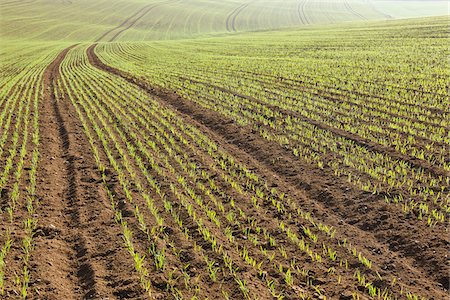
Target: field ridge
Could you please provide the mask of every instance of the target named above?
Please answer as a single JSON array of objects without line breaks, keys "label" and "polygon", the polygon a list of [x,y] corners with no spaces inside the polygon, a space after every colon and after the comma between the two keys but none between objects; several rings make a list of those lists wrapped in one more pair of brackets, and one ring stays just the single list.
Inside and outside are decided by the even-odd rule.
[{"label": "field ridge", "polygon": [[[327,215],[326,220],[334,218],[342,231],[364,236],[361,240],[368,240],[368,233],[375,237],[371,249],[385,268],[391,268],[393,257],[397,257],[396,269],[399,277],[405,278],[411,276],[421,281],[421,286],[427,286],[436,293],[440,293],[438,289],[430,288],[434,283],[422,275],[425,273],[434,280],[445,285],[446,277],[439,275],[448,271],[445,261],[445,247],[449,245],[445,239],[433,238],[432,242],[428,241],[428,237],[433,231],[424,224],[419,228],[415,228],[412,236],[410,228],[417,226],[415,218],[408,218],[409,227],[400,219],[403,214],[400,207],[392,207],[386,204],[382,196],[359,192],[336,178],[323,172],[318,172],[311,168],[294,160],[290,152],[273,143],[268,143],[255,134],[251,128],[242,128],[226,117],[213,111],[198,106],[173,92],[156,87],[130,74],[105,64],[95,53],[96,43],[87,48],[87,54],[92,65],[102,70],[118,76],[157,97],[185,116],[194,120],[205,127],[205,132],[210,130],[220,136],[227,143],[233,146],[237,158],[247,155],[253,158],[262,169],[268,169],[290,185],[297,188],[308,197],[314,206],[318,206],[325,211],[334,216]],[[427,243],[430,248],[423,249],[418,245]],[[435,255],[436,251],[440,251],[441,255]],[[361,208],[365,212],[361,216]],[[436,267],[441,271],[436,273]],[[440,230],[443,235],[445,230]],[[432,267],[429,261],[433,261]],[[377,253],[382,248],[382,252]]]}]

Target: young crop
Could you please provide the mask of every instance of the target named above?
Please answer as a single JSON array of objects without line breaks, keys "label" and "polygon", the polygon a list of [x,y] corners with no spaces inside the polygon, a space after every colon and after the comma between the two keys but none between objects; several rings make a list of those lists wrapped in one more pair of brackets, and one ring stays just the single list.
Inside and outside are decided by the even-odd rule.
[{"label": "young crop", "polygon": [[[387,65],[381,64],[374,68],[363,60],[355,64],[352,56],[364,55],[376,60],[367,38],[357,48],[349,47],[349,52],[317,51],[313,59],[307,47],[303,49],[304,56],[290,55],[288,59],[278,59],[281,52],[297,53],[304,43],[290,44],[280,36],[281,47],[266,48],[257,40],[245,52],[248,57],[227,57],[213,42],[201,41],[198,47],[185,42],[173,43],[173,48],[163,43],[153,48],[144,43],[124,43],[99,45],[88,50],[89,58],[83,45],[71,51],[61,65],[55,90],[58,99],[74,109],[91,148],[90,153],[95,160],[118,227],[122,232],[123,244],[143,289],[151,296],[162,292],[167,299],[207,299],[209,286],[228,300],[238,291],[243,299],[298,297],[305,300],[314,295],[325,299],[328,287],[352,290],[354,299],[369,297],[391,300],[402,296],[412,299],[419,297],[395,281],[381,289],[379,283],[391,282],[389,275],[381,275],[380,257],[369,249],[375,243],[370,237],[366,248],[353,240],[372,233],[360,230],[361,223],[352,227],[344,217],[352,208],[343,207],[339,195],[345,192],[346,203],[354,204],[356,195],[362,195],[370,211],[383,201],[394,211],[399,207],[409,216],[415,216],[424,223],[439,229],[447,222],[449,206],[446,152],[448,140],[444,135],[448,122],[445,113],[437,115],[435,111],[445,111],[442,95],[445,89],[429,83],[428,73],[420,81],[403,72],[397,77],[383,74]],[[33,233],[37,226],[36,209],[39,203],[36,194],[39,134],[38,96],[31,102],[14,94],[4,103],[0,118],[0,158],[3,163],[0,178],[1,198],[8,191],[7,204],[2,211],[7,230],[15,226],[23,207],[20,266],[16,281],[17,295],[29,296],[30,267],[29,260],[33,252]],[[0,257],[0,286],[4,294],[9,251],[16,240],[3,233]],[[255,140],[257,145],[269,144],[282,152],[279,158],[275,156],[264,157],[252,148]],[[101,71],[91,55],[98,52],[102,61],[111,65],[118,61],[126,72],[113,68]],[[286,175],[281,168],[285,160],[300,165],[294,170],[304,174]],[[410,58],[397,56],[394,51],[386,54],[387,59],[399,58],[398,67],[411,66]],[[242,45],[250,45],[242,39],[242,44],[223,44],[224,49],[242,53]],[[179,61],[175,45],[186,47],[186,61]],[[326,187],[327,194],[315,192],[319,182],[334,183]],[[386,222],[395,224],[402,214],[389,214]],[[340,41],[326,40],[333,49],[339,49]],[[153,272],[165,282],[154,285]],[[168,97],[166,89],[176,90],[178,96]],[[204,46],[212,47],[208,55],[201,55]],[[22,94],[30,92],[26,86],[18,86]],[[366,80],[359,72],[362,67],[368,72]],[[388,244],[380,234],[376,242]],[[405,44],[412,48],[409,38],[404,38]],[[328,214],[339,215],[339,219],[328,218]],[[348,229],[357,234],[349,239]],[[316,45],[314,38],[305,44]],[[417,41],[418,50],[425,45]],[[326,68],[317,62],[326,61]]]}]

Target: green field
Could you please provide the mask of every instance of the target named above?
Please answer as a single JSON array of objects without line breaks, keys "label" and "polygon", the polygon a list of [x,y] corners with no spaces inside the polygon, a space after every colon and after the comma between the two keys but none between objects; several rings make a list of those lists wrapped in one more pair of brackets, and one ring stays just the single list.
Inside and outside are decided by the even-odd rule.
[{"label": "green field", "polygon": [[0,3],[0,13],[2,17],[0,21],[1,37],[13,39],[20,38],[48,41],[52,40],[77,42],[82,41],[102,41],[157,40],[176,39],[237,32],[264,30],[307,25],[338,23],[350,21],[379,20],[385,19],[443,15],[447,13],[448,7],[446,1],[412,1],[352,0],[306,0],[208,1],[193,0],[187,1],[169,0],[165,1],[123,0],[106,1],[70,0],[50,0],[22,1],[18,0]]},{"label": "green field", "polygon": [[450,214],[450,115],[449,20],[446,1],[334,0],[228,0],[224,1],[184,0],[149,1],[143,0],[5,0],[0,7],[0,299],[258,299],[417,300],[446,299],[450,288],[448,259]]}]

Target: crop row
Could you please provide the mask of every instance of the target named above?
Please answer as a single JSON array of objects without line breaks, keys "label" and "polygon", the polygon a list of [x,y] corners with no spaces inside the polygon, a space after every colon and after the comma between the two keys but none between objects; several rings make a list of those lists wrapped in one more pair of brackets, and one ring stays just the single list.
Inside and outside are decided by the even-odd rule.
[{"label": "crop row", "polygon": [[[137,76],[143,76],[149,83],[173,90],[204,107],[221,113],[242,125],[250,125],[263,137],[290,149],[294,155],[344,178],[359,189],[381,195],[388,203],[400,203],[406,212],[413,211],[419,219],[425,219],[429,225],[446,222],[449,209],[448,187],[449,183],[448,171],[450,167],[448,160],[449,141],[448,136],[449,113],[445,103],[445,94],[440,92],[443,82],[439,80],[430,81],[413,79],[409,73],[404,73],[402,78],[394,71],[387,70],[388,77],[375,68],[367,70],[369,76],[386,77],[382,84],[379,78],[372,81],[350,76],[344,72],[352,71],[361,64],[345,53],[338,52],[340,68],[319,68],[313,72],[305,69],[319,61],[327,61],[328,52],[316,54],[311,58],[289,58],[272,62],[267,60],[277,49],[255,47],[241,59],[234,59],[218,54],[209,54],[202,57],[188,51],[182,53],[169,47],[147,47],[143,44],[119,44],[101,46],[99,53],[106,62],[120,62],[118,66]],[[416,43],[413,47],[429,47],[431,43],[435,49],[441,49],[443,44],[438,40]],[[424,73],[425,78],[443,78],[447,72],[437,66],[434,73]],[[391,54],[381,62],[397,58],[404,66],[409,62],[398,54]],[[362,55],[372,40],[367,39],[360,49],[353,50],[355,55]],[[150,69],[145,68],[152,57],[165,57]],[[408,49],[415,39],[404,38],[402,47]],[[420,55],[418,63],[427,64],[428,60]],[[236,51],[243,44],[233,45],[229,48]],[[180,55],[185,63],[181,69],[179,65]],[[288,70],[295,70],[295,74],[287,74]],[[191,50],[202,51],[194,45]],[[214,45],[206,45],[214,50]],[[329,74],[329,70],[339,74]]]},{"label": "crop row", "polygon": [[[29,262],[34,247],[33,238],[38,220],[36,209],[39,203],[36,193],[38,164],[40,159],[39,148],[39,104],[43,99],[43,76],[45,68],[56,52],[50,51],[42,57],[28,55],[26,60],[19,63],[12,57],[6,57],[1,68],[7,72],[13,70],[7,84],[3,86],[0,102],[1,111],[0,123],[0,213],[2,228],[0,235],[0,295],[19,295],[23,298],[27,297],[30,278]],[[36,48],[34,53],[41,53]],[[16,256],[20,259],[12,259]]]},{"label": "crop row", "polygon": [[[344,240],[338,239],[334,229],[317,221],[282,192],[272,188],[256,174],[240,163],[192,124],[188,123],[141,90],[117,77],[98,70],[90,65],[82,47],[70,52],[62,67],[62,75],[57,95],[73,104],[82,123],[111,199],[118,223],[122,226],[125,245],[134,259],[143,286],[150,294],[167,293],[175,298],[190,298],[201,297],[209,285],[220,290],[224,298],[239,296],[250,299],[271,295],[277,297],[311,297],[314,293],[327,295],[326,286],[339,285],[343,291],[353,284],[355,298],[360,293],[356,287],[361,286],[365,294],[390,299],[406,293],[403,288],[382,277],[381,270],[359,251]],[[191,269],[192,264],[203,266],[208,272],[207,277]],[[150,279],[155,272],[164,278],[163,288]],[[376,279],[387,283],[384,289],[376,288],[371,282]],[[173,278],[185,278],[183,284]],[[126,213],[129,208],[133,213]]]}]

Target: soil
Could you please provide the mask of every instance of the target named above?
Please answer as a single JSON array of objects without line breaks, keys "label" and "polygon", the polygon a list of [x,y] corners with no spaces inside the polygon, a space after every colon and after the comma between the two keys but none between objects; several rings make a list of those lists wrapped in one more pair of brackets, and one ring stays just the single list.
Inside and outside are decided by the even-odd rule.
[{"label": "soil", "polygon": [[[193,124],[241,162],[267,181],[270,186],[276,186],[285,192],[307,211],[313,212],[314,216],[323,223],[335,227],[341,239],[346,239],[359,248],[378,266],[383,276],[394,277],[411,290],[435,299],[443,299],[447,296],[449,267],[448,260],[449,237],[445,226],[438,226],[432,229],[411,215],[405,215],[400,207],[386,204],[382,197],[359,191],[347,184],[345,180],[337,179],[329,169],[320,170],[295,158],[291,152],[274,143],[267,142],[250,128],[239,126],[229,119],[213,111],[203,108],[192,102],[177,95],[175,91],[169,91],[152,85],[138,78],[103,63],[95,54],[95,44],[87,50],[90,63],[102,70],[121,77],[136,86],[144,90],[162,104],[178,112],[185,122]],[[327,292],[331,288],[327,284]]]},{"label": "soil", "polygon": [[[355,283],[354,272],[358,267],[378,288],[389,288],[398,295],[403,289],[434,299],[446,299],[449,291],[449,277],[448,252],[450,240],[445,226],[429,227],[412,215],[405,215],[400,207],[387,204],[381,196],[359,191],[344,180],[334,176],[331,169],[321,169],[299,160],[287,149],[265,140],[252,128],[240,125],[218,113],[204,108],[172,91],[163,89],[103,63],[96,54],[95,44],[86,49],[90,66],[113,77],[119,77],[148,96],[147,100],[125,109],[100,97],[88,99],[92,112],[78,107],[70,95],[70,89],[59,92],[60,67],[68,52],[76,50],[76,44],[63,50],[46,69],[43,78],[44,93],[39,105],[40,127],[40,160],[38,172],[37,197],[41,202],[36,211],[38,222],[34,235],[35,246],[29,266],[30,274],[29,299],[147,299],[132,257],[124,244],[122,226],[114,219],[119,209],[123,220],[133,232],[136,251],[146,254],[146,261],[152,260],[148,251],[154,244],[170,249],[169,244],[180,250],[178,254],[167,251],[166,258],[172,277],[152,267],[148,268],[155,299],[174,299],[167,286],[170,280],[186,295],[221,299],[225,290],[232,299],[244,299],[232,272],[227,272],[225,260],[202,235],[198,223],[184,210],[170,184],[180,188],[177,174],[191,180],[189,172],[183,169],[174,157],[170,156],[165,165],[156,152],[136,150],[135,154],[151,176],[161,183],[160,187],[179,215],[184,227],[189,229],[189,239],[178,225],[158,194],[150,188],[144,175],[138,171],[129,185],[130,194],[126,196],[118,182],[118,173],[109,163],[106,151],[99,151],[99,160],[107,166],[103,174],[98,170],[85,129],[97,126],[109,127],[117,145],[109,152],[121,165],[120,148],[133,147],[137,150],[151,132],[145,101],[157,101],[163,108],[171,110],[183,123],[194,127],[219,146],[220,150],[264,180],[264,188],[281,190],[294,205],[287,205],[284,211],[277,211],[270,201],[262,201],[260,207],[254,207],[245,194],[240,194],[226,182],[227,171],[213,166],[215,162],[205,149],[192,143],[182,149],[192,162],[209,173],[223,193],[211,193],[223,202],[224,210],[231,212],[236,204],[245,217],[238,216],[240,223],[231,224],[234,240],[228,243],[223,227],[215,226],[196,202],[192,202],[193,207],[228,255],[234,260],[235,274],[247,282],[249,290],[260,299],[273,299],[266,287],[267,279],[275,279],[287,299],[298,299],[298,291],[307,292],[314,299],[324,299],[304,282],[289,286],[278,266],[292,259],[310,271],[309,277],[314,285],[323,287],[331,299],[352,299],[352,290],[365,291]],[[314,228],[316,235],[339,252],[339,256],[350,264],[349,270],[340,269],[341,281],[338,285],[329,268],[340,266],[332,262],[316,263],[292,244],[278,224],[289,226],[300,236],[306,236],[302,228],[311,224],[304,218],[297,217],[296,206],[311,214],[315,222],[334,227],[336,231],[334,238]],[[136,206],[144,207],[148,204],[136,182],[141,182],[149,197],[155,200],[155,208],[165,220],[165,227],[151,237],[142,230],[136,216]],[[269,262],[258,248],[253,246],[250,236],[263,237],[253,229],[246,234],[241,230],[262,225],[278,242],[287,260],[278,254]],[[372,262],[373,267],[368,269],[340,244],[344,239]],[[245,262],[240,252],[245,247],[249,255],[261,261],[264,272],[259,274]],[[205,257],[215,261],[214,265],[223,269],[217,280],[211,281]],[[185,288],[180,271],[183,267],[201,291]],[[367,147],[376,147],[343,132],[334,132]],[[142,217],[149,228],[157,224],[146,210]],[[154,157],[162,171],[158,173],[149,167]],[[312,250],[322,254],[322,244],[311,243]],[[122,121],[134,113],[139,117],[134,123]],[[142,166],[130,159],[129,168],[137,170]],[[99,92],[103,87],[93,85],[86,90]],[[112,193],[117,208],[113,207],[106,188]],[[16,257],[22,250],[14,248],[9,256]],[[224,215],[217,214],[222,225],[228,222]],[[98,118],[102,112],[112,116],[106,120]],[[195,193],[200,194],[200,188],[189,181]],[[204,205],[214,208],[213,203],[205,198]],[[262,239],[257,243],[273,250]],[[166,170],[171,167],[176,170],[175,175]],[[180,137],[188,139],[188,135],[181,132]],[[91,112],[97,118],[89,119]],[[131,194],[134,203],[127,200]]]},{"label": "soil", "polygon": [[122,242],[120,226],[114,222],[114,214],[102,185],[93,157],[86,152],[90,146],[71,105],[63,100],[55,98],[54,88],[59,76],[59,67],[66,54],[73,47],[68,47],[46,69],[44,75],[45,96],[39,107],[41,119],[41,162],[38,172],[38,193],[41,203],[37,211],[39,222],[35,235],[35,248],[30,265],[31,273],[30,292],[33,299],[142,299],[144,294],[139,284],[139,279],[133,268],[133,263]]}]

